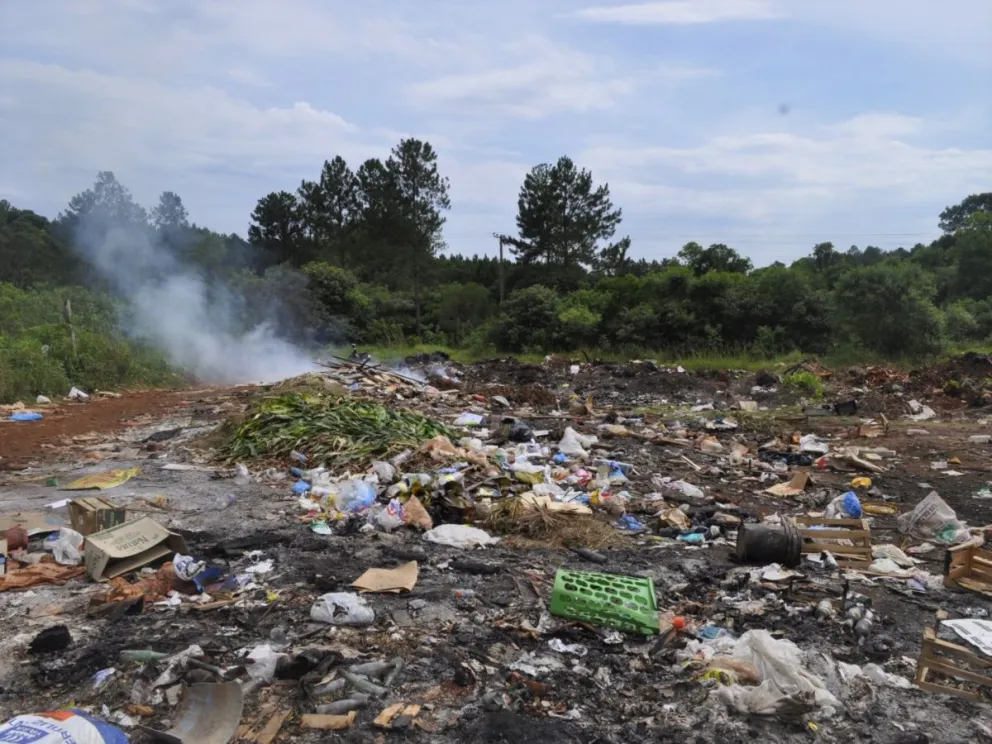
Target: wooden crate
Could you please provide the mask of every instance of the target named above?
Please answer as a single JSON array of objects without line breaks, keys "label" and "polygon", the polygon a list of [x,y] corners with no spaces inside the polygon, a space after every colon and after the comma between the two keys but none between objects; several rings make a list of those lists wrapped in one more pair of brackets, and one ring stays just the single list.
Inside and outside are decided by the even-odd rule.
[{"label": "wooden crate", "polygon": [[[802,515],[792,518],[803,540],[802,554],[817,554],[826,551],[834,555],[839,567],[865,569],[872,561],[872,548],[870,527],[865,519],[834,519]],[[843,545],[830,541],[843,540],[851,541],[852,545]]]},{"label": "wooden crate", "polygon": [[[979,671],[992,671],[992,661],[972,651],[967,647],[937,638],[941,621],[948,618],[946,612],[938,610],[935,628],[924,627],[922,647],[917,663],[915,683],[919,688],[927,691],[952,695],[976,702],[982,697],[981,693],[975,686],[988,688],[992,693],[992,676],[986,676]],[[932,676],[935,672],[961,683],[966,683],[969,687],[959,688],[933,681]]]},{"label": "wooden crate", "polygon": [[982,549],[972,545],[949,549],[945,554],[944,583],[945,587],[960,588],[992,596],[992,551]]}]

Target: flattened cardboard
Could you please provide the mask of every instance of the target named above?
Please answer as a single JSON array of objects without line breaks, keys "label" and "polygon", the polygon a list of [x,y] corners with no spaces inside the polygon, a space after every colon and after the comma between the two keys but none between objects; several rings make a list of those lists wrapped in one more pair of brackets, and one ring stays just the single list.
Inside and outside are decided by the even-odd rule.
[{"label": "flattened cardboard", "polygon": [[146,517],[119,525],[108,530],[90,535],[86,538],[84,553],[87,574],[93,579],[99,581],[116,577],[147,565],[160,558],[176,553],[186,554],[188,550],[184,539],[151,519]]},{"label": "flattened cardboard", "polygon": [[104,531],[124,523],[126,519],[126,509],[117,506],[102,497],[82,497],[69,502],[68,510],[73,529],[85,536]]},{"label": "flattened cardboard", "polygon": [[787,483],[781,483],[764,490],[766,493],[777,496],[793,496],[801,494],[812,480],[807,471],[798,470],[793,472],[792,479]]},{"label": "flattened cardboard", "polygon": [[404,591],[411,591],[416,584],[419,573],[418,563],[413,560],[394,569],[385,569],[375,568],[369,569],[351,585],[363,592],[377,592],[398,593]]},{"label": "flattened cardboard", "polygon": [[67,526],[64,519],[52,511],[43,512],[37,511],[24,511],[0,514],[0,534],[12,527],[22,527],[30,537],[59,531],[63,527]]}]

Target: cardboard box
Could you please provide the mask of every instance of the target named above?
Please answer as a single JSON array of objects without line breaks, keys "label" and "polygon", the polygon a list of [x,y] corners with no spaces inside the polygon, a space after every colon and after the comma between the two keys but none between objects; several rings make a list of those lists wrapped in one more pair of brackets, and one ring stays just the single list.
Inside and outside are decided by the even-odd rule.
[{"label": "cardboard box", "polygon": [[85,536],[104,531],[124,523],[126,519],[126,509],[117,506],[102,497],[85,497],[71,501],[68,506],[69,516],[74,530]]},{"label": "cardboard box", "polygon": [[20,512],[0,514],[0,533],[6,532],[10,527],[22,527],[30,537],[34,537],[60,531],[62,527],[66,526],[64,519],[53,511],[24,511]]},{"label": "cardboard box", "polygon": [[87,573],[92,579],[99,581],[109,579],[141,568],[163,557],[176,553],[186,554],[188,549],[182,536],[171,532],[153,520],[147,517],[125,523],[104,531],[90,535],[85,540],[85,562]]}]

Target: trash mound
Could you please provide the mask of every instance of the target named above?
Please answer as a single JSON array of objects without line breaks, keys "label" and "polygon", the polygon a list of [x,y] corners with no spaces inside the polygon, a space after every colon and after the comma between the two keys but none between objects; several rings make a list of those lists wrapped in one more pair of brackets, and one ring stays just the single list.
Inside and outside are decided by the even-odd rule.
[{"label": "trash mound", "polygon": [[295,450],[301,449],[335,467],[365,463],[377,458],[387,458],[437,436],[454,436],[454,432],[447,426],[416,413],[387,407],[377,403],[336,396],[289,392],[262,400],[249,410],[244,422],[221,449],[221,457],[230,462],[244,459],[285,457]]}]

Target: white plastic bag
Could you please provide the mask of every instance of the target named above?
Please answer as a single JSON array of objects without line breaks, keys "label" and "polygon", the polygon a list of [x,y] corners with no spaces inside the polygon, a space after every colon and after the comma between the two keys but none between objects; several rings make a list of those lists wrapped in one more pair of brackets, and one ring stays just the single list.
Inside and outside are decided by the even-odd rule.
[{"label": "white plastic bag", "polygon": [[373,610],[362,597],[353,593],[329,593],[321,596],[313,606],[310,615],[313,621],[339,626],[363,626],[370,625],[374,620],[375,616]]},{"label": "white plastic bag", "polygon": [[79,565],[82,561],[82,548],[84,540],[83,535],[67,527],[61,527],[58,538],[52,545],[53,556],[58,563],[62,565]]},{"label": "white plastic bag", "polygon": [[270,683],[274,680],[279,658],[286,655],[277,652],[267,643],[256,647],[249,652],[246,658],[252,662],[245,667],[250,678],[266,684]]},{"label": "white plastic bag", "polygon": [[583,458],[588,456],[587,449],[598,442],[598,437],[583,435],[575,431],[572,427],[567,427],[561,440],[558,444],[558,451],[566,456]]},{"label": "white plastic bag", "polygon": [[932,539],[943,544],[956,544],[969,539],[970,535],[966,525],[958,520],[955,512],[934,490],[911,511],[898,517],[897,524],[900,532],[922,539]]},{"label": "white plastic bag", "polygon": [[792,641],[775,639],[766,630],[751,630],[743,634],[734,648],[733,658],[747,663],[754,667],[761,682],[758,687],[744,687],[737,684],[721,688],[716,692],[726,705],[746,714],[773,714],[794,695],[812,692],[814,701],[819,708],[838,706],[838,700],[829,692],[821,679],[804,668],[801,650]]},{"label": "white plastic bag", "polygon": [[490,535],[481,529],[464,525],[450,524],[444,524],[426,532],[423,537],[431,542],[458,548],[466,548],[483,547],[498,543],[500,539]]}]

